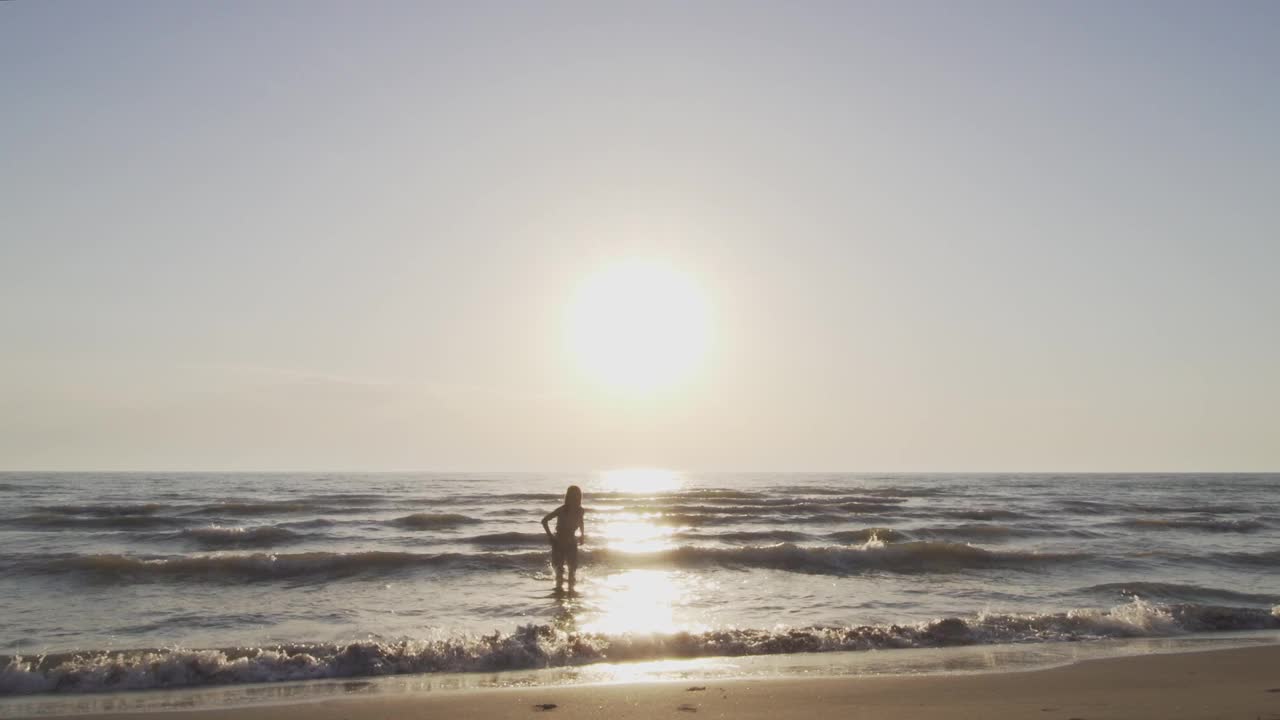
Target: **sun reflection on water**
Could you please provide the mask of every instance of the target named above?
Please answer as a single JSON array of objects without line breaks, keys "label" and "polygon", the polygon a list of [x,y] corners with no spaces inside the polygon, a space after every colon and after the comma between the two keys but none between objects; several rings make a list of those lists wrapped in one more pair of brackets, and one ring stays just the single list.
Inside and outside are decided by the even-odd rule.
[{"label": "sun reflection on water", "polygon": [[655,524],[651,517],[634,513],[620,513],[600,519],[595,524],[598,528],[595,532],[602,541],[602,545],[611,550],[635,553],[655,552],[674,548],[673,535],[677,529],[669,526]]},{"label": "sun reflection on water", "polygon": [[[664,634],[705,631],[710,626],[699,621],[693,609],[707,589],[695,575],[672,569],[633,569],[591,577],[583,600],[567,610],[576,628],[585,632],[611,634]],[[607,551],[641,554],[659,553],[677,548],[675,533],[680,529],[662,521],[662,513],[633,506],[634,501],[645,507],[658,495],[679,491],[684,485],[684,478],[675,471],[649,468],[630,468],[601,473],[593,491],[608,494],[625,494],[625,499],[607,495],[601,499],[604,508],[587,516],[589,546]]]},{"label": "sun reflection on water", "polygon": [[633,569],[611,575],[593,584],[591,606],[579,619],[579,628],[587,632],[612,634],[631,633],[672,633],[684,631],[695,632],[706,630],[708,626],[703,623],[678,617],[694,598],[697,589],[688,574],[678,571],[647,569]]}]

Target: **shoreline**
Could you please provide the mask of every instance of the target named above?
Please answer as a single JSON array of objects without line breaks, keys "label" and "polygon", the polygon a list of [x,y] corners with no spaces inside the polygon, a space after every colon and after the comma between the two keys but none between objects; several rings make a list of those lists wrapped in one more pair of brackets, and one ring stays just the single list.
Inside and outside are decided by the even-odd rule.
[{"label": "shoreline", "polygon": [[80,711],[22,715],[0,712],[3,717],[54,717],[120,720],[141,715],[178,720],[355,720],[359,718],[495,718],[539,716],[573,718],[601,717],[628,718],[707,716],[777,718],[812,717],[821,712],[869,718],[1009,718],[1030,716],[1047,720],[1101,720],[1107,718],[1260,718],[1280,720],[1280,642],[1266,644],[1094,658],[1046,667],[948,671],[916,675],[770,676],[740,678],[700,678],[694,673],[668,680],[625,680],[584,684],[462,688],[392,693],[365,692],[376,683],[364,680],[340,683],[348,692],[337,696],[300,695],[246,705],[145,709],[112,704],[112,695],[63,699],[70,706],[84,700]]}]

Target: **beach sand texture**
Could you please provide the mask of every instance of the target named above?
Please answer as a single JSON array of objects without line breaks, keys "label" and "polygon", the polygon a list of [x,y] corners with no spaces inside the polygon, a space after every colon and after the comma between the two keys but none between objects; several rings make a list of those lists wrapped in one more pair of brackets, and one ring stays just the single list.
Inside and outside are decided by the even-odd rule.
[{"label": "beach sand texture", "polygon": [[[1180,720],[1187,719],[1280,720],[1280,644],[1255,647],[1190,653],[1113,658],[1036,671],[966,675],[720,681],[447,691],[414,695],[356,697],[290,705],[215,709],[148,714],[156,720],[363,720],[543,718],[625,720],[651,718],[864,718],[868,720],[962,720],[1032,718],[1039,720]],[[98,720],[122,720],[130,715],[91,715]]]}]

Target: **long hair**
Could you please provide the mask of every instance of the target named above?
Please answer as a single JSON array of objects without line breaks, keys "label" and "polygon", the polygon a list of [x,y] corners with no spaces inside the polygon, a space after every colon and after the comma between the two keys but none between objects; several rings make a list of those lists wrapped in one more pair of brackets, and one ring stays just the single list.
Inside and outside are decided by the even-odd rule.
[{"label": "long hair", "polygon": [[582,504],[582,492],[579,486],[575,485],[570,485],[566,491],[564,504],[569,507],[581,508]]}]

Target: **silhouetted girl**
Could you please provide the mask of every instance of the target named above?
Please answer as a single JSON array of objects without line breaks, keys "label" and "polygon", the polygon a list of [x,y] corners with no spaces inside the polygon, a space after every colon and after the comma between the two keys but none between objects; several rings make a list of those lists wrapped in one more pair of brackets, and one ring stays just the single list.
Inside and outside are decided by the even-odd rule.
[{"label": "silhouetted girl", "polygon": [[[547,514],[541,521],[552,547],[552,563],[555,569],[556,579],[556,592],[562,591],[565,564],[568,563],[568,575],[569,591],[573,593],[576,579],[577,559],[577,546],[585,541],[584,512],[582,506],[582,492],[578,486],[572,485],[567,489],[564,504]],[[556,529],[553,535],[548,523],[552,518],[557,518]],[[575,531],[582,531],[579,538],[574,537]]]}]

